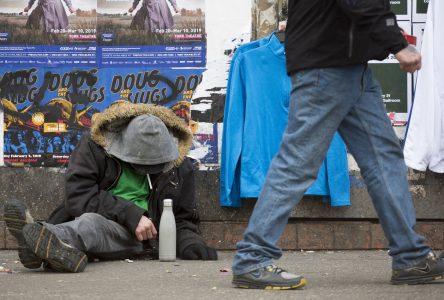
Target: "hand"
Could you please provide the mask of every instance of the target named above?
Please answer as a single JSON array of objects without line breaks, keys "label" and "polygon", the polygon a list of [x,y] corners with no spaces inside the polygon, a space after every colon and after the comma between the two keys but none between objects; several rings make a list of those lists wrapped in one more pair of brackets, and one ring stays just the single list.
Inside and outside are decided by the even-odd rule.
[{"label": "hand", "polygon": [[76,8],[72,7],[70,7],[69,10],[71,14],[74,14],[76,10]]},{"label": "hand", "polygon": [[134,8],[132,7],[128,9],[128,13],[129,11],[130,13],[134,11]]},{"label": "hand", "polygon": [[185,260],[217,260],[217,254],[216,250],[205,245],[201,244],[192,244],[187,247],[183,252],[181,256],[183,256],[181,258]]},{"label": "hand", "polygon": [[413,46],[409,45],[408,46],[397,53],[395,55],[396,59],[399,61],[401,70],[412,73],[420,69],[421,67],[421,55]]},{"label": "hand", "polygon": [[30,8],[28,5],[27,7],[25,7],[23,11],[26,12],[28,12]]},{"label": "hand", "polygon": [[157,234],[157,231],[154,225],[150,219],[145,216],[142,216],[135,231],[135,234],[138,240],[141,241],[152,239],[156,238]]}]

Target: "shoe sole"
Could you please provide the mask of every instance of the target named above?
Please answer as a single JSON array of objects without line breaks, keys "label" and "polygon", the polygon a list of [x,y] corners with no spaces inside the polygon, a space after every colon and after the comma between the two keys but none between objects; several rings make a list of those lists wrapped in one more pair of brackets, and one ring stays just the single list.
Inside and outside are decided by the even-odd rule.
[{"label": "shoe sole", "polygon": [[25,267],[31,269],[36,269],[41,267],[42,261],[39,257],[35,255],[26,243],[23,234],[23,228],[25,225],[33,222],[33,220],[23,203],[17,202],[6,202],[4,208],[4,218],[7,228],[12,235],[16,238],[18,246],[18,253],[20,261]]},{"label": "shoe sole", "polygon": [[306,279],[302,278],[297,284],[293,285],[284,285],[280,286],[274,285],[270,285],[257,283],[247,282],[240,280],[233,280],[233,284],[238,288],[249,289],[254,289],[275,290],[287,290],[300,289],[304,287],[307,283]]},{"label": "shoe sole", "polygon": [[444,273],[442,274],[438,274],[432,275],[425,277],[412,277],[400,280],[391,280],[391,284],[396,285],[406,285],[404,284],[411,285],[425,284],[437,280],[444,279]]},{"label": "shoe sole", "polygon": [[38,223],[25,225],[23,232],[25,240],[37,256],[47,261],[52,266],[59,270],[76,273],[84,270],[87,264],[87,255],[81,251],[63,242],[58,238],[43,225]]}]

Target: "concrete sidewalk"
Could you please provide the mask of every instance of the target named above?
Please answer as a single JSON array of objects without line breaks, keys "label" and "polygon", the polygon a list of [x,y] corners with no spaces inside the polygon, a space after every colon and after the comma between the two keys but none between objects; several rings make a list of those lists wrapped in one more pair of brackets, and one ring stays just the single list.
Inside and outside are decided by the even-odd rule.
[{"label": "concrete sidewalk", "polygon": [[[174,263],[167,263],[156,261],[137,261],[131,262],[121,261],[90,263],[83,274],[66,274],[27,270],[18,263],[16,251],[0,251],[0,264],[5,268],[12,269],[13,273],[0,273],[0,299],[110,299],[114,300],[123,299],[234,299],[238,300],[249,299],[360,299],[444,299],[444,280],[428,285],[406,286],[395,286],[388,284],[391,274],[390,259],[385,251],[286,252],[278,264],[292,272],[303,274],[309,282],[305,289],[292,291],[276,291],[248,290],[233,288],[231,284],[231,263],[234,252],[219,252],[220,260],[215,262],[189,261],[178,261]],[[221,271],[228,268],[228,272]]]}]

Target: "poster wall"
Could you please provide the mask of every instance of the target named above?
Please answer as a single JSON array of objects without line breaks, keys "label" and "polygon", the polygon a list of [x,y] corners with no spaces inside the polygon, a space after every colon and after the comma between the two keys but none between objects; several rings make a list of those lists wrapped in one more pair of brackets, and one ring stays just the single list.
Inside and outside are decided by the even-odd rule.
[{"label": "poster wall", "polygon": [[[4,146],[3,148],[4,143],[3,138],[3,130],[0,130],[0,166],[3,166],[4,164],[3,158],[3,154]],[[0,110],[0,128],[2,128],[4,127],[3,122],[3,112],[4,111]]]},{"label": "poster wall", "polygon": [[[146,5],[147,1],[113,0],[81,0],[71,1],[76,13],[71,13],[67,2],[60,2],[69,20],[67,29],[47,32],[41,28],[26,27],[33,10],[38,9],[38,0],[25,12],[29,1],[17,0],[0,0],[0,63],[3,67],[0,71],[0,84],[7,82],[4,75],[9,72],[20,74],[2,91],[1,99],[4,110],[4,136],[0,139],[5,142],[1,149],[6,151],[5,164],[21,166],[63,166],[70,154],[62,153],[62,157],[55,156],[54,152],[69,152],[69,144],[75,144],[78,132],[82,132],[90,126],[90,118],[116,101],[130,101],[134,103],[151,103],[170,107],[189,124],[195,135],[193,148],[190,154],[201,162],[201,169],[218,168],[225,96],[229,68],[232,55],[240,45],[250,41],[251,36],[259,38],[277,29],[278,23],[286,17],[287,0],[219,1],[189,0],[162,0],[164,12],[171,14],[172,22],[164,18],[155,23],[146,16],[157,16]],[[411,77],[400,71],[396,60],[392,56],[382,62],[372,62],[371,66],[383,89],[384,102],[393,125],[401,126],[406,123],[411,101],[413,87]],[[428,0],[389,1],[402,27],[420,38],[418,34],[423,29],[422,16],[426,15]],[[75,92],[70,77],[77,72],[81,75],[92,73],[96,78],[94,84],[88,85],[87,77],[80,80]],[[26,144],[27,155],[38,155],[35,157],[11,157],[6,155],[23,155],[25,148],[20,141]],[[97,36],[97,42],[89,39],[88,34]],[[83,29],[74,33],[72,28]],[[64,151],[60,145],[66,144]]]},{"label": "poster wall", "polygon": [[220,155],[219,150],[219,146],[221,135],[219,132],[222,128],[221,123],[194,123],[193,138],[193,144],[191,149],[189,155],[200,162],[201,168],[206,169],[218,168]]},{"label": "poster wall", "polygon": [[179,117],[190,123],[190,101],[192,94],[201,80],[201,70],[188,70],[154,69],[138,72],[133,69],[103,70],[95,68],[87,69],[57,68],[29,68],[13,72],[3,69],[1,73],[0,83],[1,87],[1,102],[4,114],[3,139],[4,163],[9,166],[42,166],[53,167],[66,165],[70,155],[83,132],[89,128],[94,114],[102,111],[115,102],[122,101],[129,101],[133,103],[146,103],[166,106],[171,108]]},{"label": "poster wall", "polygon": [[0,64],[6,64],[14,66],[35,66],[46,67],[69,66],[96,66],[96,0],[54,0],[53,5],[45,5],[46,1],[34,0],[0,0]]},{"label": "poster wall", "polygon": [[139,66],[162,67],[205,67],[205,0],[161,0],[157,1],[135,0],[98,0],[97,10],[98,14],[97,21],[100,67],[122,67]]},{"label": "poster wall", "polygon": [[[193,96],[191,103],[191,109],[192,129],[194,133],[194,145],[189,155],[201,162],[200,169],[205,170],[219,168],[219,161],[223,119],[225,98],[230,62],[234,53],[239,46],[250,41],[251,31],[251,16],[252,2],[246,1],[226,0],[228,1],[207,1],[206,12],[207,50],[207,65],[202,77],[202,81]],[[232,7],[236,7],[236,13],[233,13]]]},{"label": "poster wall", "polygon": [[50,167],[65,165],[71,153],[83,132],[91,123],[92,116],[106,106],[104,94],[104,87],[97,87],[97,69],[90,69],[74,70],[70,68],[29,68],[11,72],[3,69],[1,73],[1,102],[4,113],[4,163],[9,166],[46,166]]}]

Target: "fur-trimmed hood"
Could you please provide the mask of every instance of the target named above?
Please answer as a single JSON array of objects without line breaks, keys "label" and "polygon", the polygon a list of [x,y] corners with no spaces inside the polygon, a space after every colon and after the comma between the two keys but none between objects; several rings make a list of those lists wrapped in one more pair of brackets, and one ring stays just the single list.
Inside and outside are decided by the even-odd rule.
[{"label": "fur-trimmed hood", "polygon": [[92,121],[91,133],[91,137],[93,141],[105,149],[106,143],[106,132],[118,132],[125,128],[131,119],[144,114],[150,114],[155,116],[162,120],[173,136],[177,138],[178,144],[179,157],[174,161],[174,165],[177,167],[182,163],[189,151],[192,144],[192,135],[191,131],[185,123],[173,113],[170,109],[166,107],[147,104],[135,104],[128,102],[121,102],[113,105],[101,113],[95,114]]}]

